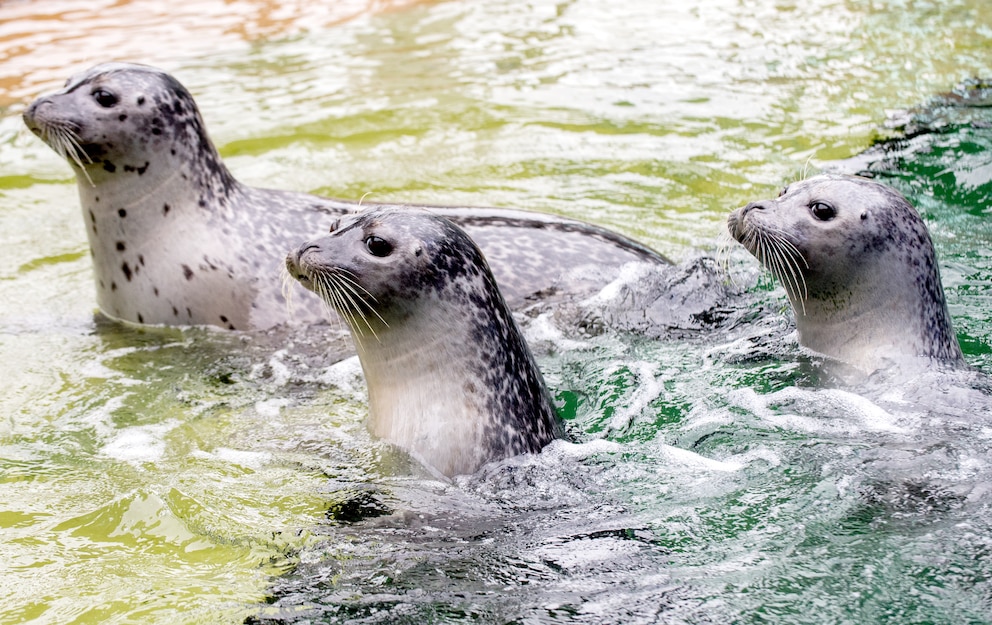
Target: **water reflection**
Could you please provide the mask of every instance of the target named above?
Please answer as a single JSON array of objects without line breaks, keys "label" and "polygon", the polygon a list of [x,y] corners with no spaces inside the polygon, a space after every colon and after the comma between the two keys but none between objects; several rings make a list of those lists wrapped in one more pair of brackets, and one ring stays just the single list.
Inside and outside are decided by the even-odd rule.
[{"label": "water reflection", "polygon": [[[898,6],[822,1],[799,4],[713,0],[682,6],[578,0],[564,3],[443,2],[361,17],[324,29],[352,4],[149,3],[4,2],[2,103],[12,114],[0,119],[0,233],[0,346],[5,392],[0,398],[0,480],[3,490],[0,572],[8,586],[3,618],[15,622],[239,622],[246,616],[277,621],[544,622],[987,622],[990,611],[988,390],[975,378],[938,375],[866,388],[836,387],[818,360],[798,350],[781,293],[746,255],[730,257],[739,288],[728,325],[713,333],[657,341],[576,324],[576,317],[545,312],[523,320],[547,377],[571,423],[575,441],[451,484],[435,482],[406,457],[367,436],[360,374],[354,361],[323,363],[320,337],[250,337],[201,331],[142,331],[93,323],[93,290],[82,224],[68,169],[35,138],[22,135],[16,109],[78,68],[111,58],[153,62],[176,72],[200,102],[214,137],[238,175],[249,183],[342,196],[550,210],[616,227],[679,259],[713,247],[728,209],[774,190],[804,168],[860,152],[891,109],[905,109],[969,75],[987,73],[989,5],[975,0]],[[989,271],[982,162],[988,145],[981,125],[953,125],[926,153],[909,144],[891,178],[924,212],[933,231],[952,312],[970,363],[989,369]]]},{"label": "water reflection", "polygon": [[0,10],[0,107],[16,102],[23,102],[38,94],[42,87],[64,82],[67,68],[85,66],[112,60],[125,60],[150,64],[169,63],[234,50],[244,51],[255,41],[327,28],[363,16],[396,10],[420,3],[425,0],[349,0],[323,3],[277,0],[200,0],[178,4],[153,0],[100,0],[83,4],[69,0],[24,0],[4,3]]}]

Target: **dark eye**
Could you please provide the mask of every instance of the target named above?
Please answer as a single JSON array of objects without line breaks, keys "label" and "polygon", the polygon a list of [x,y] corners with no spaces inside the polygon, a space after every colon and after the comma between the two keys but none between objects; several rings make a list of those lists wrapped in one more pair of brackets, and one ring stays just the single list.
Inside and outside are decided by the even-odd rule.
[{"label": "dark eye", "polygon": [[382,238],[377,236],[370,236],[365,239],[365,246],[371,254],[378,257],[384,257],[389,255],[392,251],[393,247],[389,242]]},{"label": "dark eye", "polygon": [[92,95],[99,105],[105,108],[110,108],[116,105],[118,101],[117,96],[103,89],[97,89],[92,94]]},{"label": "dark eye", "polygon": [[781,197],[788,193],[789,187],[787,186],[783,188],[778,195],[778,197]]},{"label": "dark eye", "polygon": [[814,217],[821,221],[828,221],[832,219],[836,216],[836,211],[830,204],[820,201],[812,202],[809,207]]}]

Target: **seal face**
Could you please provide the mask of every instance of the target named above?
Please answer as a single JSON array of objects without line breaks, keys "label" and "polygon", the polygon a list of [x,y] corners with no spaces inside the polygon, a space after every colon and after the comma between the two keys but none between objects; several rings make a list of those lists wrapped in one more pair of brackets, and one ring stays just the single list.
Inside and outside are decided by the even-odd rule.
[{"label": "seal face", "polygon": [[[153,67],[108,62],[71,77],[61,91],[37,99],[22,115],[27,126],[67,161],[75,172],[93,260],[99,308],[110,317],[137,323],[182,325],[209,324],[235,329],[267,328],[285,322],[317,323],[327,319],[319,300],[295,284],[292,312],[282,293],[282,261],[285,250],[308,233],[325,232],[337,217],[358,211],[359,204],[298,193],[252,188],[237,181],[224,165],[208,134],[192,96],[174,77]],[[572,220],[518,210],[439,208],[435,210],[465,227],[485,251],[509,301],[521,306],[537,294],[556,291],[587,293],[597,286],[562,278],[578,265],[617,266],[634,261],[666,264],[666,260],[654,252],[615,233]]]},{"label": "seal face", "polygon": [[461,228],[446,219],[417,208],[376,209],[343,219],[332,234],[302,245],[286,258],[287,271],[307,288],[313,290],[348,323],[369,388],[369,429],[376,435],[401,447],[447,476],[471,473],[487,462],[538,451],[558,434],[560,425],[542,377],[480,250]]},{"label": "seal face", "polygon": [[752,202],[734,211],[727,220],[731,236],[751,252],[782,283],[794,311],[801,345],[870,372],[892,361],[915,356],[934,360],[961,361],[963,357],[951,325],[931,239],[922,218],[901,194],[880,183],[858,177],[827,175],[811,178],[788,186],[777,199]]}]

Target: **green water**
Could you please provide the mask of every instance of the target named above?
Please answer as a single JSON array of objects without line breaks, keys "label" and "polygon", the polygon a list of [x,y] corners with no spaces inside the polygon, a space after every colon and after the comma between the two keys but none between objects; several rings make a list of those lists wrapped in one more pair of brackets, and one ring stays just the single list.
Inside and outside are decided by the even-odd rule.
[{"label": "green water", "polygon": [[[991,478],[992,419],[982,378],[916,379],[887,388],[825,389],[829,377],[794,344],[783,294],[740,249],[730,253],[730,270],[740,287],[737,325],[704,335],[657,341],[612,332],[590,337],[554,315],[525,319],[525,329],[577,442],[449,485],[437,482],[364,431],[362,381],[354,361],[331,364],[303,337],[246,336],[206,330],[132,329],[97,321],[87,247],[70,169],[21,126],[19,114],[31,97],[23,86],[4,92],[0,134],[0,511],[0,623],[239,623],[252,614],[273,621],[565,623],[737,622],[760,623],[992,623]],[[678,260],[718,251],[726,212],[818,167],[830,166],[867,148],[892,112],[911,107],[973,75],[992,75],[992,7],[984,0],[937,2],[627,2],[431,2],[241,44],[160,46],[149,59],[175,74],[195,94],[216,143],[236,175],[251,184],[386,201],[508,206],[555,212],[613,227]],[[954,321],[970,363],[986,371],[992,366],[992,275],[988,129],[955,125],[927,152],[910,152],[886,178],[912,197],[931,225]],[[64,67],[25,70],[22,83],[46,92],[86,64],[71,56]],[[131,15],[117,26],[120,38],[140,41],[144,26]],[[23,20],[3,23],[11,32],[38,26]]]}]

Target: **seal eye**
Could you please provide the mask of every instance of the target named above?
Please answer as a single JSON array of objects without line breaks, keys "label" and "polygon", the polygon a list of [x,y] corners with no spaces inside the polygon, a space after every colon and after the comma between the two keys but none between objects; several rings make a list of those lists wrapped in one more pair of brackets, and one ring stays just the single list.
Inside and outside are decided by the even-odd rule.
[{"label": "seal eye", "polygon": [[97,89],[92,94],[92,95],[99,105],[105,108],[110,108],[116,105],[119,99],[113,94],[103,89]]},{"label": "seal eye", "polygon": [[392,252],[393,247],[389,242],[382,238],[377,236],[370,236],[365,239],[366,248],[373,256],[380,257],[388,256]]},{"label": "seal eye", "polygon": [[830,204],[820,201],[812,202],[809,207],[814,217],[821,221],[828,221],[832,219],[836,216],[836,211]]}]

